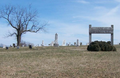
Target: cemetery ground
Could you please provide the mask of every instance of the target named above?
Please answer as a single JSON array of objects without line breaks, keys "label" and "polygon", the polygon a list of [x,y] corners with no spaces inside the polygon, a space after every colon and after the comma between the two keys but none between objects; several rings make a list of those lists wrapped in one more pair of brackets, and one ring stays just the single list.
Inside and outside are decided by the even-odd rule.
[{"label": "cemetery ground", "polygon": [[29,49],[28,47],[21,48],[19,49],[13,48],[9,48],[8,50],[0,48],[0,78],[119,78],[120,76],[120,46],[118,45],[116,46],[117,50],[116,52],[107,52],[109,51],[103,52],[91,52],[87,51],[87,46],[73,47],[58,47],[60,48],[54,47],[33,47],[33,49]]}]

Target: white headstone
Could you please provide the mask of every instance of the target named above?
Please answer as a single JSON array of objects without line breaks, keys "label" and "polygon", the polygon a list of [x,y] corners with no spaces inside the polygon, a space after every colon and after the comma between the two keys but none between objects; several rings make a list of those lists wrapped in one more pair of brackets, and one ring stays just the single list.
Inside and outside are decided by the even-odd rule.
[{"label": "white headstone", "polygon": [[54,42],[52,42],[51,45],[54,46]]},{"label": "white headstone", "polygon": [[54,42],[53,41],[48,45],[50,46],[54,46]]},{"label": "white headstone", "polygon": [[44,41],[42,39],[42,43],[41,46],[44,46]]},{"label": "white headstone", "polygon": [[86,43],[86,45],[89,45],[89,43]]},{"label": "white headstone", "polygon": [[21,46],[24,47],[24,45]]},{"label": "white headstone", "polygon": [[70,41],[68,46],[72,46],[71,45]]},{"label": "white headstone", "polygon": [[3,48],[6,48],[5,44],[4,46],[3,44]]},{"label": "white headstone", "polygon": [[62,46],[66,46],[66,41],[64,40],[63,39]]}]

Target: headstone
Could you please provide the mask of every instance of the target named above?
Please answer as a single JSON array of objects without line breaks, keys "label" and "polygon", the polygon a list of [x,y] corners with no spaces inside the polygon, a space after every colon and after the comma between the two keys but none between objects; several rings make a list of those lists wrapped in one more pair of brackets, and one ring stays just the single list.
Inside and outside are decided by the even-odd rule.
[{"label": "headstone", "polygon": [[80,42],[80,46],[82,46],[82,42]]},{"label": "headstone", "polygon": [[54,45],[54,44],[53,40],[50,44],[47,45],[52,46]]},{"label": "headstone", "polygon": [[13,42],[13,46],[15,49],[15,44]]},{"label": "headstone", "polygon": [[86,45],[89,45],[89,43],[86,43]]},{"label": "headstone", "polygon": [[3,48],[6,48],[5,44],[4,46],[3,44]]},{"label": "headstone", "polygon": [[68,43],[66,43],[66,46],[68,46]]},{"label": "headstone", "polygon": [[24,45],[21,46],[24,47]]},{"label": "headstone", "polygon": [[119,44],[120,46],[120,43]]},{"label": "headstone", "polygon": [[54,46],[54,42],[53,43],[52,41],[51,46]]},{"label": "headstone", "polygon": [[69,42],[68,46],[71,46],[71,43]]},{"label": "headstone", "polygon": [[11,44],[10,47],[12,47]]},{"label": "headstone", "polygon": [[42,43],[41,46],[44,46],[44,41],[42,39]]},{"label": "headstone", "polygon": [[74,46],[76,46],[76,42],[74,42]]},{"label": "headstone", "polygon": [[59,47],[58,40],[58,34],[56,32],[55,36],[54,47]]},{"label": "headstone", "polygon": [[29,45],[29,48],[32,49],[32,45]]},{"label": "headstone", "polygon": [[19,49],[19,46],[17,46],[17,49]]},{"label": "headstone", "polygon": [[79,46],[79,39],[77,39],[77,46]]},{"label": "headstone", "polygon": [[62,45],[62,46],[66,46],[66,44],[65,40],[63,40]]},{"label": "headstone", "polygon": [[6,50],[10,48],[6,47]]}]

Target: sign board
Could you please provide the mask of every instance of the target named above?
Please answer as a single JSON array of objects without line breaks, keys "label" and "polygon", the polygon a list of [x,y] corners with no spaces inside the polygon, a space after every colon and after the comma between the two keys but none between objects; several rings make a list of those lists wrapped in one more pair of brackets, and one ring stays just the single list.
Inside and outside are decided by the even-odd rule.
[{"label": "sign board", "polygon": [[107,34],[113,33],[113,28],[111,27],[92,27],[89,29],[89,33],[91,33],[96,34],[94,33],[98,34],[99,33],[105,34],[109,33]]},{"label": "sign board", "polygon": [[113,45],[113,33],[114,35],[113,31],[114,29],[112,24],[111,27],[92,27],[90,24],[89,26],[89,45],[91,43],[92,35],[93,34],[111,34],[111,45]]}]

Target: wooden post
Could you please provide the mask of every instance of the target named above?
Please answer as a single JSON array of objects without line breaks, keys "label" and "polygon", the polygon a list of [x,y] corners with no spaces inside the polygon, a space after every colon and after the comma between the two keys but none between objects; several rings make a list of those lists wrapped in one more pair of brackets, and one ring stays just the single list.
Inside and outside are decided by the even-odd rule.
[{"label": "wooden post", "polygon": [[[111,33],[111,45],[115,44],[113,42],[113,35],[114,37],[113,33],[114,35],[114,31]],[[111,26],[113,30],[114,30],[114,26],[112,24]]]},{"label": "wooden post", "polygon": [[91,37],[92,39],[91,35],[92,35],[90,31],[91,25],[89,25],[89,45],[91,42]]}]

